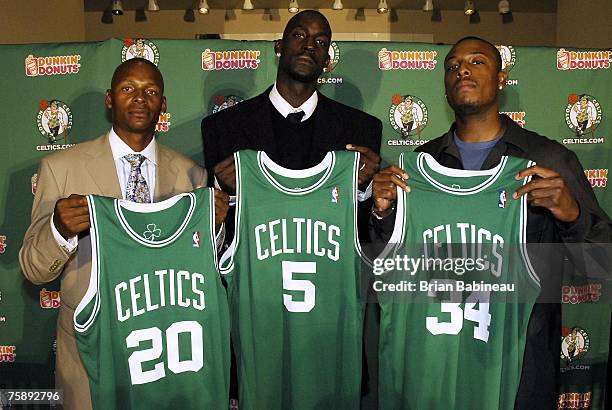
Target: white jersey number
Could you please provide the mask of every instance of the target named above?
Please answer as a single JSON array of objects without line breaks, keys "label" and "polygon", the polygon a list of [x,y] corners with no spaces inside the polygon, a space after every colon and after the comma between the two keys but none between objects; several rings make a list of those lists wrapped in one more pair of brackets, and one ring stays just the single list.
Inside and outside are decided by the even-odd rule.
[{"label": "white jersey number", "polygon": [[[188,371],[198,372],[203,366],[203,333],[202,326],[197,321],[183,321],[174,323],[166,329],[165,333],[167,357],[167,366],[169,370],[176,374]],[[133,385],[150,383],[166,377],[164,362],[156,362],[152,370],[143,370],[143,363],[159,359],[163,352],[163,339],[162,332],[157,326],[133,331],[126,337],[126,344],[128,348],[139,347],[141,342],[151,342],[151,348],[133,352],[128,358],[131,380]],[[179,337],[180,333],[189,333],[191,342],[191,358],[187,360],[180,360],[179,345]]]},{"label": "white jersey number", "polygon": [[289,291],[300,291],[304,293],[303,300],[295,300],[291,294],[283,294],[283,299],[284,305],[289,312],[309,312],[314,308],[316,300],[316,291],[315,286],[310,280],[304,279],[293,279],[293,273],[299,273],[316,274],[316,262],[304,262],[282,261],[283,289]]},{"label": "white jersey number", "polygon": [[[461,304],[462,291],[452,291],[450,294],[450,299],[442,302],[440,308],[441,312],[450,314],[450,321],[446,322],[441,322],[436,316],[428,316],[426,319],[426,327],[428,331],[434,335],[447,334],[457,335],[461,331],[465,320],[471,321],[478,325],[474,327],[473,337],[486,343],[489,337],[489,328],[491,321],[491,315],[489,312],[489,292],[472,292],[466,300],[462,309]],[[451,283],[455,287],[455,280],[437,280],[438,283]],[[430,292],[428,296],[435,296],[435,292]],[[475,307],[478,303],[478,308]]]}]

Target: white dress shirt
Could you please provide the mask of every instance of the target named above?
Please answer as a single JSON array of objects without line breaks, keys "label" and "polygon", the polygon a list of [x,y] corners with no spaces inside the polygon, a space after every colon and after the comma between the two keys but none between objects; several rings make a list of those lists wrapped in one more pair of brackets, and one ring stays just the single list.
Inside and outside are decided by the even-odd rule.
[{"label": "white dress shirt", "polygon": [[303,111],[304,115],[300,121],[305,121],[312,116],[316,108],[318,101],[318,96],[316,91],[302,104],[298,107],[294,107],[281,96],[276,87],[276,82],[269,93],[269,99],[278,112],[285,118],[291,113]]}]

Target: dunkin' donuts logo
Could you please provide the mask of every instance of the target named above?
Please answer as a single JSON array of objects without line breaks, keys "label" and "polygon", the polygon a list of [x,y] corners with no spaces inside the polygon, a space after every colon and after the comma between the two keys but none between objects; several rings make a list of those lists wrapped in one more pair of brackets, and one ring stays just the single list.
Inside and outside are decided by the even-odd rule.
[{"label": "dunkin' donuts logo", "polygon": [[392,103],[389,109],[389,119],[390,123],[396,131],[400,133],[402,139],[406,139],[411,136],[417,136],[420,141],[422,130],[426,127],[428,120],[428,113],[427,108],[423,101],[419,98],[410,94],[404,95],[396,94],[392,96]]},{"label": "dunkin' donuts logo", "polygon": [[556,66],[558,70],[584,70],[609,69],[612,61],[612,51],[607,50],[595,51],[568,51],[562,48],[557,51],[557,57]]},{"label": "dunkin' donuts logo", "polygon": [[56,309],[60,307],[61,302],[60,291],[47,291],[44,287],[40,292],[40,307],[44,309]]},{"label": "dunkin' donuts logo", "polygon": [[[46,138],[48,146],[52,148],[38,146],[37,149],[42,151],[69,148],[68,147],[74,144],[68,144],[68,137],[73,123],[73,119],[71,111],[68,105],[58,100],[41,100],[39,103],[39,110],[37,116],[37,124],[39,132]],[[63,142],[63,145],[53,145],[59,142]]]},{"label": "dunkin' donuts logo", "polygon": [[602,293],[601,292],[602,284],[586,284],[588,285],[576,286],[562,286],[562,303],[567,304],[573,304],[586,303],[590,302],[595,303],[599,301]]},{"label": "dunkin' donuts logo", "polygon": [[604,188],[607,186],[607,182],[608,168],[604,169],[590,169],[584,170],[585,175],[593,188]]},{"label": "dunkin' donuts logo", "polygon": [[559,395],[559,398],[557,404],[557,410],[566,409],[587,409],[591,407],[591,398],[592,392],[583,392],[585,393],[577,392],[563,393]]},{"label": "dunkin' donuts logo", "polygon": [[12,345],[0,345],[0,362],[7,362],[11,363],[15,361],[16,356],[15,349],[16,351],[16,346]]},{"label": "dunkin' donuts logo", "polygon": [[155,128],[155,131],[164,133],[168,131],[171,125],[170,119],[172,115],[168,112],[162,112],[164,113],[160,113],[158,121]]},{"label": "dunkin' donuts logo", "polygon": [[378,64],[380,70],[434,70],[437,63],[437,51],[394,51],[383,48],[378,53]]},{"label": "dunkin' donuts logo", "polygon": [[81,65],[80,63],[81,55],[67,55],[59,56],[37,57],[31,54],[25,58],[25,72],[27,77],[48,76],[59,75],[76,74],[79,72]]},{"label": "dunkin' donuts logo", "polygon": [[496,47],[500,53],[502,64],[502,70],[506,70],[510,71],[514,67],[516,60],[516,52],[514,47],[506,45],[497,45]]},{"label": "dunkin' donuts logo", "polygon": [[202,54],[202,70],[206,71],[219,70],[250,69],[258,69],[260,62],[260,50],[245,50],[223,51],[214,51],[207,48]]},{"label": "dunkin' donuts logo", "polygon": [[522,112],[500,112],[500,114],[505,114],[509,116],[512,120],[520,126],[523,127],[525,126],[525,120],[526,112],[520,111]]},{"label": "dunkin' donuts logo", "polygon": [[243,98],[235,95],[217,95],[214,99],[214,103],[211,112],[213,114],[238,104],[243,101]]},{"label": "dunkin' donuts logo", "polygon": [[6,250],[7,246],[6,242],[7,238],[5,235],[0,235],[0,254],[4,254]]},{"label": "dunkin' donuts logo", "polygon": [[157,66],[159,62],[160,55],[157,46],[151,41],[140,38],[137,39],[127,38],[123,42],[123,46],[121,52],[121,61],[124,62],[130,59],[137,58],[142,58],[148,60]]}]

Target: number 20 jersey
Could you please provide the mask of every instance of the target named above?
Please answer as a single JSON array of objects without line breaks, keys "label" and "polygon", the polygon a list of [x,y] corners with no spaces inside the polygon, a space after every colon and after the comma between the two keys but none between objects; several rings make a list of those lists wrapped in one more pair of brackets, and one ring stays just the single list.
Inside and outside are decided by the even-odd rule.
[{"label": "number 20 jersey", "polygon": [[142,204],[92,195],[88,196],[91,225],[92,267],[89,289],[75,312],[75,334],[81,357],[88,374],[93,406],[97,409],[167,409],[179,407],[198,409],[227,409],[229,386],[229,314],[226,296],[217,268],[214,234],[214,197],[211,189],[206,188],[179,195],[158,203]]},{"label": "number 20 jersey", "polygon": [[[516,180],[517,172],[531,165],[527,160],[504,156],[496,167],[483,171],[467,171],[442,167],[430,154],[406,152],[400,156],[399,166],[409,174],[410,194],[398,190],[396,224],[390,243],[406,255],[415,259],[427,257],[446,263],[444,270],[440,264],[416,271],[413,275],[401,273],[399,277],[415,284],[413,291],[379,293],[381,324],[379,346],[379,401],[381,409],[513,409],[521,373],[528,321],[539,290],[539,280],[532,270],[524,248],[526,229],[526,195],[517,200],[512,198],[512,193],[530,179]],[[488,289],[482,284],[499,286]],[[464,269],[470,263],[471,270]]]},{"label": "number 20 jersey", "polygon": [[276,165],[264,152],[240,151],[235,154],[237,187],[236,233],[233,243],[221,261],[221,270],[228,275],[233,344],[237,357],[241,409],[359,409],[362,355],[363,306],[359,294],[359,247],[356,228],[356,202],[358,153],[331,151],[319,165],[305,170],[289,170]]}]

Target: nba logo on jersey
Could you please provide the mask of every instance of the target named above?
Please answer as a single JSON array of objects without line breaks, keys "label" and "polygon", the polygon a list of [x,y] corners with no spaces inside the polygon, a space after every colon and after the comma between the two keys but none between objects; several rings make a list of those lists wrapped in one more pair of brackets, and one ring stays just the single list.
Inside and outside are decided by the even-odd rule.
[{"label": "nba logo on jersey", "polygon": [[339,188],[340,187],[336,186],[331,190],[331,202],[334,203],[338,203],[339,201]]},{"label": "nba logo on jersey", "polygon": [[192,242],[192,246],[195,248],[199,248],[200,246],[200,235],[199,231],[195,231],[194,233],[193,231]]},{"label": "nba logo on jersey", "polygon": [[499,193],[498,207],[501,208],[506,208],[507,198],[507,194],[505,190],[500,190]]}]

